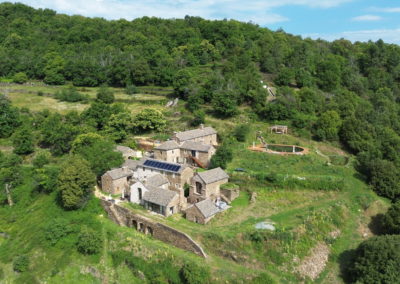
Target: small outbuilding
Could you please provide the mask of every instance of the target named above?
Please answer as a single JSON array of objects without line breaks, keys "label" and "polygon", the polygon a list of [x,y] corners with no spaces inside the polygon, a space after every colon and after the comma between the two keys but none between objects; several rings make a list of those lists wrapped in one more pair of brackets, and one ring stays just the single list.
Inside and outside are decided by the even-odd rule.
[{"label": "small outbuilding", "polygon": [[269,128],[271,133],[282,134],[287,134],[288,132],[288,126],[280,125],[274,125]]},{"label": "small outbuilding", "polygon": [[229,179],[229,175],[225,171],[218,167],[214,169],[202,172],[199,172],[195,174],[191,181],[191,185],[189,193],[189,203],[196,203],[203,200],[208,199],[214,201],[221,196],[220,189],[220,185],[227,183]]},{"label": "small outbuilding", "polygon": [[186,210],[186,219],[193,222],[201,224],[205,224],[209,222],[220,210],[216,205],[214,202],[209,199],[204,200],[194,204],[188,208]]},{"label": "small outbuilding", "polygon": [[125,193],[128,191],[130,182],[132,178],[134,172],[127,167],[123,167],[121,168],[113,169],[109,171],[108,171],[101,177],[102,189],[105,192],[109,193],[113,195]]},{"label": "small outbuilding", "polygon": [[149,186],[146,186],[149,190],[144,194],[143,199],[143,204],[145,208],[156,213],[166,216],[166,217],[178,212],[179,198],[178,193],[170,190]]},{"label": "small outbuilding", "polygon": [[128,147],[120,145],[118,145],[117,147],[116,145],[115,151],[120,152],[125,160],[127,160],[131,158],[142,158],[142,152],[140,151],[134,150]]}]

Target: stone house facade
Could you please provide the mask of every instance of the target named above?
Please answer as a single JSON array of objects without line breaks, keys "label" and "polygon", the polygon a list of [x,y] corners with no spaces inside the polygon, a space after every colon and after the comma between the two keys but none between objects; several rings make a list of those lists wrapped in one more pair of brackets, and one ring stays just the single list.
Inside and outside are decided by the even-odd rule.
[{"label": "stone house facade", "polygon": [[156,213],[163,215],[167,217],[180,211],[180,203],[179,196],[177,192],[157,187],[147,186],[150,189],[143,195],[143,204],[145,208]]},{"label": "stone house facade", "polygon": [[126,193],[125,192],[129,189],[130,183],[130,182],[134,173],[134,172],[127,167],[123,167],[121,168],[113,169],[109,171],[106,172],[101,178],[102,190],[113,195]]},{"label": "stone house facade", "polygon": [[191,179],[193,176],[193,169],[185,165],[178,164],[174,163],[168,163],[163,161],[152,159],[147,158],[140,161],[134,174],[134,178],[141,181],[144,181],[154,176],[155,175],[160,174],[168,180],[169,184],[169,190],[177,192],[179,197],[180,209],[185,209],[187,205],[187,201],[184,194],[184,190],[185,184],[190,184]]},{"label": "stone house facade", "polygon": [[155,159],[164,161],[172,163],[187,164],[193,166],[199,166],[203,168],[207,168],[210,163],[211,157],[215,154],[216,150],[213,145],[204,144],[199,142],[187,141],[180,144],[172,140],[173,141],[167,141],[157,147],[153,150]]},{"label": "stone house facade", "polygon": [[224,171],[220,168],[217,168],[203,172],[196,173],[192,179],[189,194],[189,199],[188,197],[190,203],[195,203],[208,199],[214,201],[221,197],[220,186],[223,184],[227,183],[229,179],[229,175]]}]

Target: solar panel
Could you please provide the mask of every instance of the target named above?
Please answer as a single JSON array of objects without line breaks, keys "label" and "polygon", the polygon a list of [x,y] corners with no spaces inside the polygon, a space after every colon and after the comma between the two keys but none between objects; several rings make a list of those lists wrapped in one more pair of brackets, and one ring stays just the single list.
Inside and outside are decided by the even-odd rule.
[{"label": "solar panel", "polygon": [[178,172],[181,166],[167,163],[163,162],[155,161],[151,160],[147,160],[144,162],[144,166],[146,166],[151,167],[168,171]]}]

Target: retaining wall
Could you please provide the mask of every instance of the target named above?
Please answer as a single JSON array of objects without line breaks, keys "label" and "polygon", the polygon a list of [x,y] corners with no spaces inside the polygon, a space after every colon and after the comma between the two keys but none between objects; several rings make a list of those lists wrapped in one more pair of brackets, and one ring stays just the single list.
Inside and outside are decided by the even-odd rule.
[{"label": "retaining wall", "polygon": [[192,239],[186,234],[163,224],[156,222],[145,217],[134,213],[130,210],[102,199],[102,206],[107,212],[111,220],[121,226],[125,226],[134,228],[140,232],[151,235],[155,238],[164,242],[194,253],[205,258],[207,257],[203,249]]}]

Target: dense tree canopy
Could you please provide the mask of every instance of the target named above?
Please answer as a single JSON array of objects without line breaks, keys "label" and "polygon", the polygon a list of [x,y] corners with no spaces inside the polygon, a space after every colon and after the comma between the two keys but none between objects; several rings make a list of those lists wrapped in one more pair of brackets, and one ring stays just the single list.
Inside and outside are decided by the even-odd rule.
[{"label": "dense tree canopy", "polygon": [[353,264],[349,268],[349,272],[353,281],[359,283],[397,283],[400,278],[400,272],[399,268],[400,258],[400,235],[384,235],[386,236],[373,237],[361,243],[355,252],[355,259]]},{"label": "dense tree canopy", "polygon": [[84,206],[91,195],[95,184],[95,176],[91,170],[88,162],[82,158],[78,156],[72,156],[67,159],[63,165],[59,175],[58,176],[58,187],[60,194],[61,203],[64,208],[71,210],[80,208]]}]

